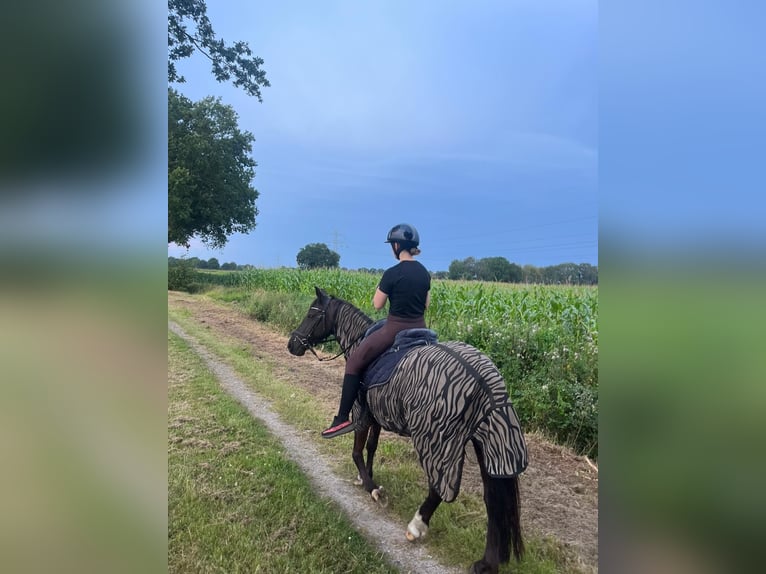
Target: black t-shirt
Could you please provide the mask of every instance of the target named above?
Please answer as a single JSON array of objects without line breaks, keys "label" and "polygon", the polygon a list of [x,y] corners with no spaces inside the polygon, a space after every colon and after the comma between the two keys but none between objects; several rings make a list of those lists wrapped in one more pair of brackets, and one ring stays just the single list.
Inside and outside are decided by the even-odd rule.
[{"label": "black t-shirt", "polygon": [[409,318],[415,318],[423,316],[426,308],[426,300],[430,285],[430,274],[420,262],[412,260],[413,261],[403,261],[385,271],[379,285],[379,289],[389,297],[389,314],[400,317]]}]

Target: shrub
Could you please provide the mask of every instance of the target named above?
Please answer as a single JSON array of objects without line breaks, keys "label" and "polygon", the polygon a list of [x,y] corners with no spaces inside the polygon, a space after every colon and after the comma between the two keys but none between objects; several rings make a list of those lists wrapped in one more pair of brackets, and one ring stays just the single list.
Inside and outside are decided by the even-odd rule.
[{"label": "shrub", "polygon": [[168,290],[185,291],[191,293],[201,292],[202,286],[198,273],[191,262],[183,260],[177,260],[173,264],[169,264],[168,269]]}]

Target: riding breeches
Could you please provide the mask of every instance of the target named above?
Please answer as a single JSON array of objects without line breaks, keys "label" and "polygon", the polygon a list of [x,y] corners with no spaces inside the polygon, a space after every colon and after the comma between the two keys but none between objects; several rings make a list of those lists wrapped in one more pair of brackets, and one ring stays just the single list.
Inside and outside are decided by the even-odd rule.
[{"label": "riding breeches", "polygon": [[361,375],[367,367],[393,343],[397,334],[403,330],[415,328],[426,328],[424,317],[412,318],[405,318],[389,315],[384,326],[374,332],[363,340],[347,360],[345,374]]}]

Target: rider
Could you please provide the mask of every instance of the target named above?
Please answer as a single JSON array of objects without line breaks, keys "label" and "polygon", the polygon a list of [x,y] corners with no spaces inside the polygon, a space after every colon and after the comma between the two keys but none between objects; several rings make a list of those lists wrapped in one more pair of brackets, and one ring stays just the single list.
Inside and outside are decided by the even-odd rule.
[{"label": "rider", "polygon": [[339,411],[329,428],[322,432],[323,438],[332,438],[353,430],[353,425],[348,417],[358,394],[361,375],[369,364],[384,351],[393,344],[396,334],[405,329],[426,327],[424,316],[425,310],[430,305],[430,274],[423,265],[413,258],[420,253],[418,231],[410,224],[400,224],[393,227],[387,235],[386,243],[390,243],[395,257],[399,263],[385,271],[374,294],[373,305],[378,311],[390,300],[389,313],[385,325],[366,337],[347,360],[343,382]]}]

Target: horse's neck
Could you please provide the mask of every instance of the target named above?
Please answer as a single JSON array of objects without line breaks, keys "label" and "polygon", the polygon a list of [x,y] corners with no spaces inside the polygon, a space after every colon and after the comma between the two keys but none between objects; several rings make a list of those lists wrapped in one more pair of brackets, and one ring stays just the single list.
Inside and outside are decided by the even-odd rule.
[{"label": "horse's neck", "polygon": [[335,329],[335,335],[342,347],[346,352],[346,358],[350,353],[361,341],[364,334],[374,321],[366,315],[360,310],[349,303],[342,301],[340,305],[337,313]]}]

